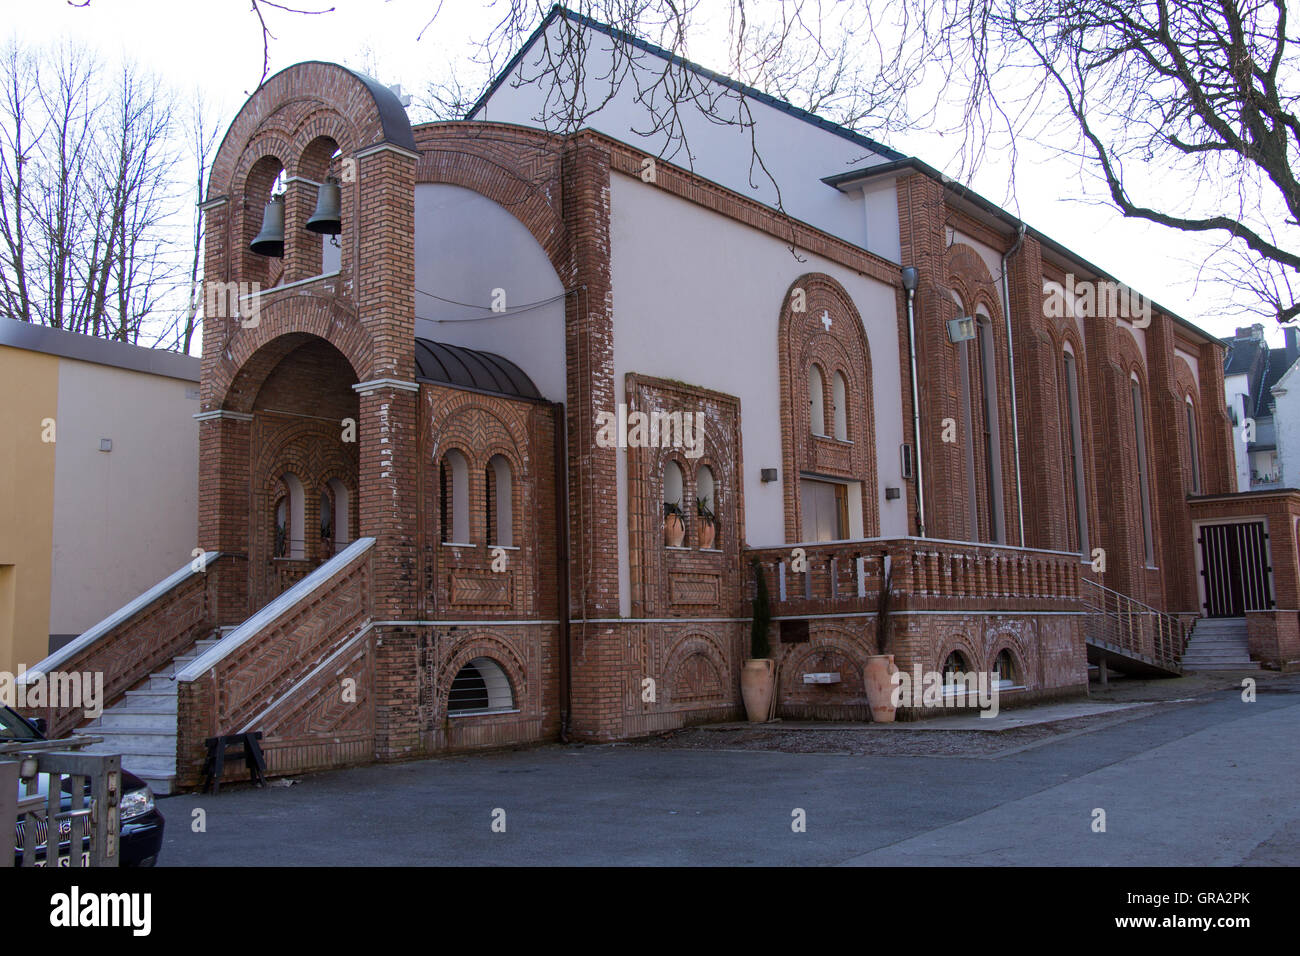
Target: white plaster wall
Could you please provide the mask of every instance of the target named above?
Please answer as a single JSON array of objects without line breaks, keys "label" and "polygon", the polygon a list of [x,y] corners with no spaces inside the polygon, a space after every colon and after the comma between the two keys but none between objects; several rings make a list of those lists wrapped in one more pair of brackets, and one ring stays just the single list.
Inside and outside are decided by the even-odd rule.
[{"label": "white plaster wall", "polygon": [[1278,466],[1282,487],[1300,488],[1300,374],[1300,370],[1294,365],[1274,387],[1272,394],[1275,402],[1274,423],[1276,435]]},{"label": "white plaster wall", "polygon": [[[886,502],[885,486],[903,487],[899,450],[903,435],[896,300],[892,287],[805,252],[802,263],[777,239],[719,216],[640,181],[616,174],[611,179],[611,230],[616,398],[625,401],[625,374],[632,372],[673,379],[737,396],[741,403],[746,535],[748,544],[761,547],[785,542],[783,485],[796,476],[785,475],[781,447],[778,329],[783,299],[792,281],[807,272],[824,272],[840,282],[854,301],[866,329],[872,364],[879,505],[882,536],[907,534],[906,497]],[[625,613],[629,613],[626,475],[626,453],[618,452],[618,500],[621,594]],[[761,467],[778,467],[781,481],[763,484],[758,478]]]},{"label": "white plaster wall", "polygon": [[[524,225],[502,206],[470,189],[444,184],[416,185],[415,214],[416,336],[500,354],[521,366],[544,396],[552,401],[565,401],[566,377],[563,286],[543,249]],[[507,314],[495,314],[491,309],[494,289],[504,289]],[[509,310],[540,302],[548,303],[510,315]]]},{"label": "white plaster wall", "polygon": [[[58,403],[55,462],[50,634],[79,634],[190,561],[192,549],[197,547],[198,423],[191,417],[199,410],[197,383],[61,358],[59,362]],[[99,452],[100,438],[112,439],[112,452]]]},{"label": "white plaster wall", "polygon": [[[735,93],[692,72],[681,71],[679,80],[693,84],[692,89],[726,95],[713,103],[717,115],[734,121],[752,116],[753,124],[744,128],[712,120],[684,102],[679,112],[686,143],[669,144],[668,133],[645,134],[653,125],[645,104],[637,101],[636,82],[628,75],[613,69],[613,41],[602,33],[587,31],[591,44],[585,58],[585,101],[593,107],[608,99],[583,125],[697,173],[757,201],[776,206],[779,198],[790,215],[897,262],[897,208],[877,201],[869,206],[894,221],[864,232],[862,201],[821,182],[821,178],[889,161],[864,146],[760,102],[745,99],[745,114]],[[543,56],[540,40],[473,118],[555,129],[546,117],[545,92],[537,82],[514,86],[520,79],[535,78],[542,67],[536,65]],[[663,59],[635,49],[630,69],[639,72],[643,88],[653,85],[663,69]],[[559,48],[563,22],[557,20],[549,29],[553,51]],[[613,95],[610,91],[610,73],[624,78]],[[767,171],[752,159],[756,151]]]},{"label": "white plaster wall", "polygon": [[1250,473],[1247,448],[1242,436],[1241,419],[1242,421],[1243,396],[1248,396],[1248,377],[1244,374],[1225,376],[1225,398],[1227,406],[1234,410],[1237,423],[1232,429],[1233,441],[1233,455],[1237,479],[1237,490],[1242,491],[1250,490]]}]

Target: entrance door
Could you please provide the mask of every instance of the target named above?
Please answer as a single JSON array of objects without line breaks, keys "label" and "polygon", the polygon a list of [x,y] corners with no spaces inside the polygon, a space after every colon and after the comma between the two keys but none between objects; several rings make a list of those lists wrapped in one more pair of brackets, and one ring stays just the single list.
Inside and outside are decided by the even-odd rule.
[{"label": "entrance door", "polygon": [[1247,611],[1271,609],[1274,605],[1269,578],[1272,569],[1268,561],[1267,538],[1264,521],[1201,526],[1198,540],[1201,550],[1206,615],[1210,617],[1242,617]]}]

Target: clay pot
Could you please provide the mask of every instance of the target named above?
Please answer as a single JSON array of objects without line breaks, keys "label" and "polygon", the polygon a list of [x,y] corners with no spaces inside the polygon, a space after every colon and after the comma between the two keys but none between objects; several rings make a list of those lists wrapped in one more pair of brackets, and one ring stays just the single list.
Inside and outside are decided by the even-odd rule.
[{"label": "clay pot", "polygon": [[890,677],[898,671],[894,664],[894,655],[875,655],[868,657],[865,672],[865,688],[873,722],[893,722],[895,718],[895,707],[892,701],[894,686]]},{"label": "clay pot", "polygon": [[741,675],[741,687],[748,720],[752,722],[764,722],[770,719],[774,689],[774,661],[770,659],[749,659],[744,664]]},{"label": "clay pot", "polygon": [[685,524],[681,515],[666,515],[664,521],[664,531],[665,545],[669,547],[681,547],[685,534]]},{"label": "clay pot", "polygon": [[699,521],[699,547],[702,549],[709,549],[713,547],[716,534],[716,525],[714,521],[701,517]]}]

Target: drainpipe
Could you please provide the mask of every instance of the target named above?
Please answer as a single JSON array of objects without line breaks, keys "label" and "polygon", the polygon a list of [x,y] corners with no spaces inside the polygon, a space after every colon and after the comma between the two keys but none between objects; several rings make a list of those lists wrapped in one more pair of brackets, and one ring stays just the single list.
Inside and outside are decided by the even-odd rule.
[{"label": "drainpipe", "polygon": [[924,502],[924,488],[918,386],[914,323],[914,297],[919,278],[916,268],[908,266],[901,270],[902,282],[907,294],[908,340],[910,364],[915,453],[916,491],[918,537],[926,538]]},{"label": "drainpipe", "polygon": [[1017,405],[1015,381],[1014,355],[1008,279],[1008,261],[1021,247],[1026,231],[1026,226],[1023,222],[1018,226],[1016,242],[1001,258],[1001,273],[1007,336],[1007,343],[1010,377],[1010,387],[1017,500],[1019,537],[1020,546],[1025,547],[1023,507]]},{"label": "drainpipe", "polygon": [[569,542],[568,462],[565,406],[561,403],[553,403],[552,408],[554,428],[555,524],[556,533],[557,587],[557,617],[559,621],[559,664],[560,742],[567,743],[569,739],[571,695],[570,617]]}]

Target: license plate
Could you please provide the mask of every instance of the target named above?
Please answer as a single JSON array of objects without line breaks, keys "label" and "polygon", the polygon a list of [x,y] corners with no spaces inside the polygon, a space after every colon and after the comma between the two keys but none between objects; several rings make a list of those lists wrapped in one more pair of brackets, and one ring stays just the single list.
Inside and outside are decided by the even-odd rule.
[{"label": "license plate", "polygon": [[[57,858],[57,867],[71,867],[70,856],[62,855]],[[90,867],[90,851],[83,851],[81,855],[81,867]],[[47,860],[43,859],[35,862],[34,866],[39,867],[47,867]]]}]

